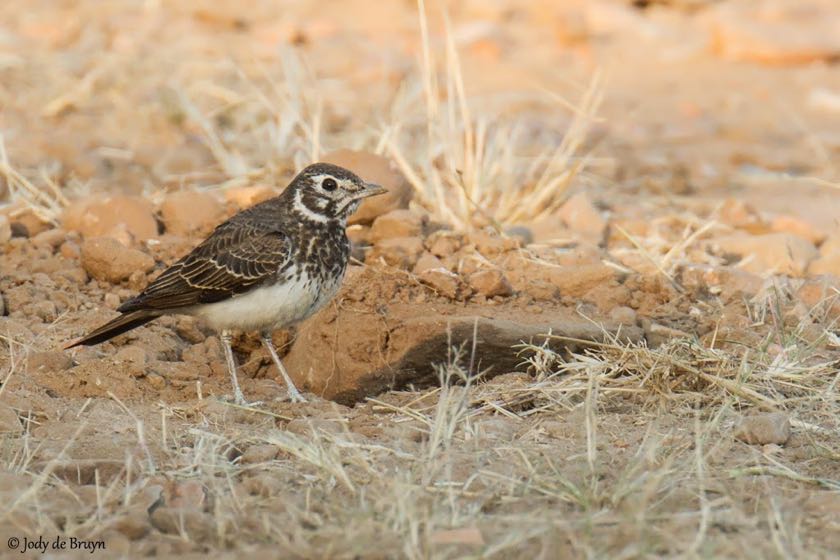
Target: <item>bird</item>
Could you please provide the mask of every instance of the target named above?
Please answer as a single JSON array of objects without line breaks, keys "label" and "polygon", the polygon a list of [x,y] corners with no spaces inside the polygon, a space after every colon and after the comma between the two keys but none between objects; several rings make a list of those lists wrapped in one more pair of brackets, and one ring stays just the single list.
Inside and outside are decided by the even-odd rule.
[{"label": "bird", "polygon": [[305,402],[282,363],[272,342],[272,331],[295,325],[313,315],[333,298],[341,285],[350,258],[350,245],[346,232],[347,221],[364,199],[388,192],[382,186],[364,181],[350,170],[328,163],[314,163],[304,168],[279,195],[239,212],[216,227],[210,235],[190,252],[166,269],[140,293],[118,306],[119,316],[80,338],[65,344],[64,349],[98,344],[168,314],[184,314],[198,317],[219,334],[233,390],[233,399],[238,405],[260,404],[247,402],[238,382],[236,361],[230,342],[235,331],[256,331],[285,382],[289,399],[294,402]]}]

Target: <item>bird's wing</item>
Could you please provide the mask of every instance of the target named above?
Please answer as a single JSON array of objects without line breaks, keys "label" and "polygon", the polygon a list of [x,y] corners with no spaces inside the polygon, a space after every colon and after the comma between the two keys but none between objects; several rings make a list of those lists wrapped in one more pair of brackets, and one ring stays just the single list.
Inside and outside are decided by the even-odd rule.
[{"label": "bird's wing", "polygon": [[117,311],[126,312],[141,309],[167,310],[224,300],[243,292],[280,272],[289,265],[292,250],[290,237],[274,229],[240,223],[227,222],[220,226],[203,242],[191,252],[166,270],[139,295],[125,302]]}]

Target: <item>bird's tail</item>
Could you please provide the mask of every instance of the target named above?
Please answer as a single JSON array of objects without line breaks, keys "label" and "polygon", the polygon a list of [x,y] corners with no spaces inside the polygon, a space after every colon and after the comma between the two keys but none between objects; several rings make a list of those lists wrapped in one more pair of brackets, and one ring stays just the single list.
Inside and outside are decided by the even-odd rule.
[{"label": "bird's tail", "polygon": [[123,314],[98,328],[85,336],[70,342],[64,346],[65,350],[81,345],[91,346],[103,342],[142,325],[158,317],[160,315],[146,310],[138,310]]}]

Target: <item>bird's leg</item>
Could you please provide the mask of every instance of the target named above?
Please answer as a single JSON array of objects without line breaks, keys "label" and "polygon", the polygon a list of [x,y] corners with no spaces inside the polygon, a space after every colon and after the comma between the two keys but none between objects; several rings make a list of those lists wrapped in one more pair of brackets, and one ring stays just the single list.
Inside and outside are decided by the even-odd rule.
[{"label": "bird's leg", "polygon": [[306,401],[296,387],[284,367],[280,358],[277,353],[272,341],[272,337],[270,332],[261,332],[261,338],[262,342],[270,353],[271,357],[281,374],[286,384],[290,401],[295,402],[306,402]]},{"label": "bird's leg", "polygon": [[232,333],[227,330],[223,330],[220,337],[224,351],[228,369],[234,391],[234,399],[235,403],[246,407],[248,404],[244,397],[238,382],[236,369],[237,369],[236,361],[232,349],[231,343],[232,337]]}]

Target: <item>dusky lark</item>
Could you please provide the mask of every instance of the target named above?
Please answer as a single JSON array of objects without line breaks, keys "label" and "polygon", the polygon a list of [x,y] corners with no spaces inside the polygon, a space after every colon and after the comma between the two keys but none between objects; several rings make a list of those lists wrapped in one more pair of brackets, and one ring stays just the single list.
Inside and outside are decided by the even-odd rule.
[{"label": "dusky lark", "polygon": [[231,342],[233,331],[258,331],[262,341],[285,381],[290,399],[299,403],[305,401],[286,371],[272,343],[271,334],[273,330],[289,327],[311,316],[335,296],[343,279],[349,261],[350,245],[345,230],[348,217],[357,210],[363,199],[387,192],[383,187],[365,182],[349,170],[327,163],[316,163],[303,169],[280,195],[240,212],[215,228],[211,235],[189,253],[167,269],[137,296],[124,302],[117,310],[121,315],[85,336],[66,345],[65,349],[80,345],[95,345],[140,326],[164,314],[185,314],[199,317],[220,334],[236,403],[247,404],[239,385]]}]

